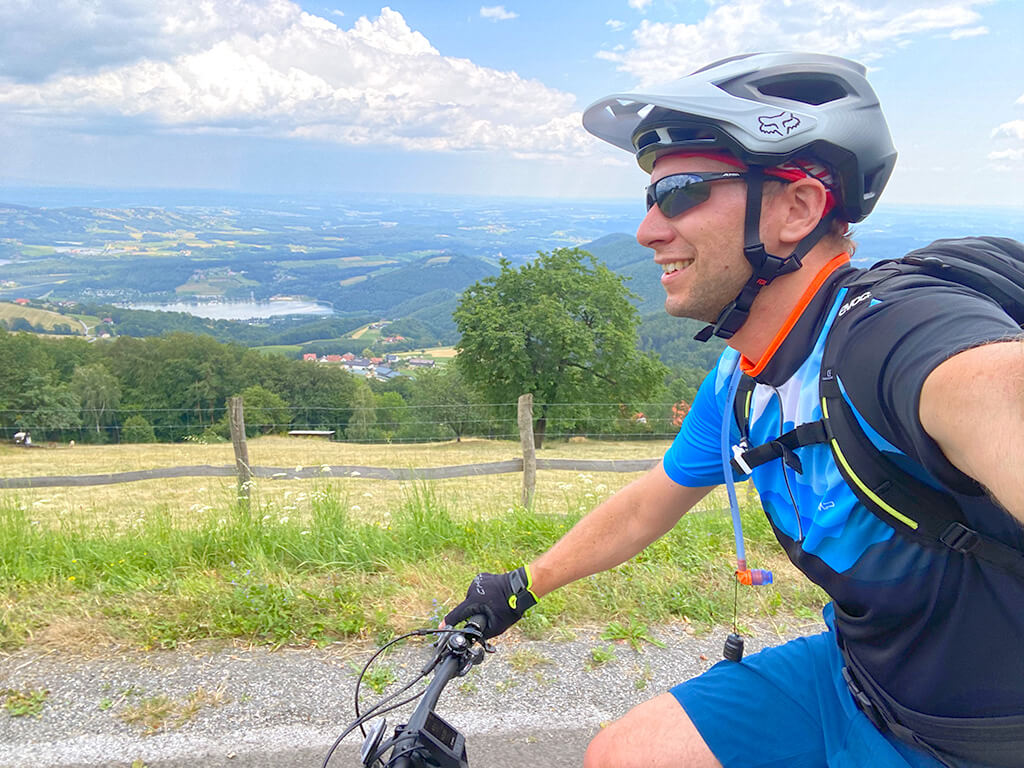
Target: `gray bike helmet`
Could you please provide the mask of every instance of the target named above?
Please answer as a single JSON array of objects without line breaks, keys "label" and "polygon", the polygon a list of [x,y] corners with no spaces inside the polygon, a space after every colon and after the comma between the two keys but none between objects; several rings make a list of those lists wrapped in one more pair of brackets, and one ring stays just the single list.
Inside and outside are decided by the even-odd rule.
[{"label": "gray bike helmet", "polygon": [[658,155],[687,150],[726,149],[746,164],[772,168],[794,158],[811,156],[827,163],[838,178],[839,215],[850,224],[860,221],[871,212],[895,165],[896,153],[876,95],[864,76],[865,68],[856,62],[830,55],[782,52],[749,54],[723,59],[700,69],[686,77],[642,93],[613,94],[587,107],[582,120],[587,131],[618,147],[634,152],[641,167],[649,173]]},{"label": "gray bike helmet", "polygon": [[[590,105],[583,114],[583,127],[599,138],[634,153],[641,168],[650,173],[658,156],[686,151],[703,152],[726,150],[748,166],[744,251],[753,273],[736,299],[722,310],[715,324],[705,328],[695,337],[704,342],[713,335],[728,339],[742,326],[759,291],[778,277],[800,269],[802,259],[827,232],[837,217],[851,224],[862,220],[873,208],[895,165],[896,153],[876,96],[866,79],[864,66],[842,58],[819,54],[781,52],[748,54],[720,60],[669,84],[653,88],[650,93],[614,94]],[[786,258],[768,254],[760,238],[760,212],[765,170],[802,158],[824,162],[832,172],[839,202]]]}]

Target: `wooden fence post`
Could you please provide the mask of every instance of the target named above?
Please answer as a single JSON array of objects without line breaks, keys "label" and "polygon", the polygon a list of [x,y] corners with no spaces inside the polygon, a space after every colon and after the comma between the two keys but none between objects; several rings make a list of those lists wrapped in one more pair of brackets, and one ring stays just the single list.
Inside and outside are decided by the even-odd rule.
[{"label": "wooden fence post", "polygon": [[533,426],[533,399],[532,394],[524,394],[518,398],[518,424],[523,454],[523,462],[522,505],[527,508],[532,504],[536,483],[536,472],[537,468]]},{"label": "wooden fence post", "polygon": [[243,400],[242,396],[236,396],[229,399],[229,417],[231,438],[234,450],[236,467],[238,479],[238,495],[239,501],[248,508],[252,473],[247,448],[244,419]]}]

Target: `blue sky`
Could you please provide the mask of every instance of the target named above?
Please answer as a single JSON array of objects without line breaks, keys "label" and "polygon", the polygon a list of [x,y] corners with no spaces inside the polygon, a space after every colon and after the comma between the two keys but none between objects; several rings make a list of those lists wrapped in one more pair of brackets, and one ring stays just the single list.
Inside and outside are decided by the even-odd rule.
[{"label": "blue sky", "polygon": [[628,155],[587,136],[578,123],[584,107],[606,94],[673,79],[720,57],[753,50],[811,50],[846,55],[864,62],[888,117],[901,159],[882,203],[1024,206],[1024,1],[1007,0],[600,0],[584,3],[525,0],[496,5],[453,1],[375,3],[274,0],[7,0],[0,5],[0,185],[203,188],[282,193],[382,192],[451,193],[574,198],[639,198],[645,179]]}]

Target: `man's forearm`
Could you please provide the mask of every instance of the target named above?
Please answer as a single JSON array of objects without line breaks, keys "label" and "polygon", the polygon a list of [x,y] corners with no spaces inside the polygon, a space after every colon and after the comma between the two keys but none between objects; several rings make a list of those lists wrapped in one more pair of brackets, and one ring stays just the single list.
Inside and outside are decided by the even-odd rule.
[{"label": "man's forearm", "polygon": [[549,550],[529,565],[532,578],[531,590],[539,597],[571,582],[614,567],[633,557],[672,528],[682,515],[709,492],[712,488],[683,488],[669,480],[659,464],[652,472],[623,489],[589,513]]}]

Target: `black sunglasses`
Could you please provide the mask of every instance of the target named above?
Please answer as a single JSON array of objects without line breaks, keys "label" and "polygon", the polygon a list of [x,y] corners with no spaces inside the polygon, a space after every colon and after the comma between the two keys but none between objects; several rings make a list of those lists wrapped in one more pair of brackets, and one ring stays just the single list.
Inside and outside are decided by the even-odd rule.
[{"label": "black sunglasses", "polygon": [[682,173],[669,175],[646,187],[646,204],[648,212],[656,203],[665,217],[671,219],[708,200],[710,196],[710,184],[715,181],[745,178],[745,172],[734,172],[700,173]]}]

